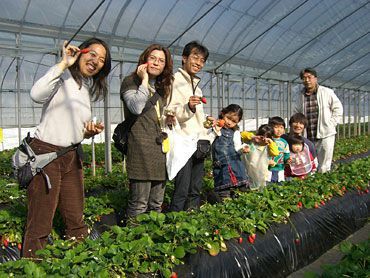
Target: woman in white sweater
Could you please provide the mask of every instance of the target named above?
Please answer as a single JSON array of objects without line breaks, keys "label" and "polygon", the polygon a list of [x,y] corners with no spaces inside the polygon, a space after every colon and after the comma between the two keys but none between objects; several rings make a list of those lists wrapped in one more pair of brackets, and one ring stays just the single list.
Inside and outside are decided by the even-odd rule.
[{"label": "woman in white sweater", "polygon": [[[72,145],[78,146],[81,141],[103,131],[104,127],[102,123],[94,123],[91,119],[91,101],[103,99],[107,91],[107,84],[106,80],[111,68],[111,59],[108,45],[100,39],[92,38],[82,43],[79,47],[64,44],[62,58],[60,62],[54,66],[34,84],[31,90],[31,97],[33,101],[43,104],[41,119],[30,145],[36,154],[53,152]],[[23,257],[35,257],[35,252],[45,247],[48,236],[51,232],[54,215],[57,207],[59,209],[65,224],[65,232],[66,238],[81,239],[88,235],[87,228],[83,220],[84,192],[83,185],[83,173],[80,147],[76,147],[44,167],[44,172],[48,175],[52,188],[48,189],[44,175],[38,174],[34,177],[27,189],[28,207],[27,221],[23,246]]]}]

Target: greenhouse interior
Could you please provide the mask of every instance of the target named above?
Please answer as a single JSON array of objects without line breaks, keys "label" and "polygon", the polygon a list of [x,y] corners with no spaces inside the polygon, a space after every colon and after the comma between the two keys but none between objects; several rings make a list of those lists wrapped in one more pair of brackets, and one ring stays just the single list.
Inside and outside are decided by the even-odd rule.
[{"label": "greenhouse interior", "polygon": [[[370,0],[76,0],[2,0],[0,4],[0,152],[1,159],[0,198],[0,277],[299,277],[368,277],[370,271],[369,236],[370,176],[369,165],[370,123]],[[333,163],[330,171],[316,173],[302,180],[293,179],[267,186],[260,190],[235,191],[234,197],[215,202],[211,196],[214,191],[214,153],[207,156],[200,195],[201,207],[179,212],[170,211],[171,199],[176,193],[175,179],[167,179],[161,213],[149,209],[132,220],[125,215],[131,194],[130,178],[126,170],[128,160],[115,148],[112,136],[117,125],[125,120],[125,106],[120,93],[124,78],[136,72],[140,55],[150,44],[158,44],[168,49],[173,60],[173,73],[184,67],[183,49],[192,40],[208,48],[209,55],[197,76],[201,79],[198,86],[207,101],[203,105],[204,114],[218,119],[223,108],[235,103],[243,109],[238,130],[255,132],[272,117],[281,117],[288,133],[290,121],[305,85],[299,74],[304,69],[311,68],[316,70],[319,85],[333,90],[343,108],[336,130]],[[91,102],[91,116],[104,124],[104,131],[82,141],[84,185],[84,220],[89,229],[89,238],[78,244],[72,240],[64,240],[63,216],[56,212],[52,232],[43,236],[48,242],[47,247],[39,251],[37,260],[22,258],[25,227],[29,227],[29,189],[20,187],[13,173],[12,157],[28,133],[33,135],[46,108],[30,98],[31,89],[52,67],[63,59],[62,50],[64,42],[76,47],[93,36],[102,40],[110,47],[111,69],[106,79],[108,91],[103,100]],[[339,259],[324,267],[309,267],[337,245],[343,253]],[[348,236],[354,238],[361,233],[359,242],[347,241]]]}]

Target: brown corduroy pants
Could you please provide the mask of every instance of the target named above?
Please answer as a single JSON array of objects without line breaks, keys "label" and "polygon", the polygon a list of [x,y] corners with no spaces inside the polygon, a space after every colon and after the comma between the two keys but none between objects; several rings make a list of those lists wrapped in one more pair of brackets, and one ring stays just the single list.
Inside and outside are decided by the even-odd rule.
[{"label": "brown corduroy pants", "polygon": [[[23,257],[35,257],[35,251],[42,249],[46,246],[48,236],[52,230],[53,218],[58,207],[66,227],[65,232],[67,238],[73,238],[80,239],[88,236],[88,230],[83,220],[84,195],[82,162],[75,150],[72,150],[64,155],[54,160],[44,168],[45,173],[49,176],[52,188],[49,190],[45,181],[45,177],[39,173],[32,180],[27,190],[28,208],[27,221],[24,238],[23,247]],[[44,142],[34,138],[30,144],[35,153],[39,154],[51,152],[61,149],[60,147],[50,144]]]}]

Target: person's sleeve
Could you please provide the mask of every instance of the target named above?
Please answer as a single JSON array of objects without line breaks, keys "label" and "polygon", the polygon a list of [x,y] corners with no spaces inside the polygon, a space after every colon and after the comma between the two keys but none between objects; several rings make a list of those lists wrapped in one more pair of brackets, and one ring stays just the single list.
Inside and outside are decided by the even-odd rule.
[{"label": "person's sleeve", "polygon": [[211,128],[209,129],[208,129],[206,133],[207,137],[207,138],[210,142],[212,145],[213,141],[217,138],[215,137],[221,136],[221,132],[219,131],[217,131],[212,128]]},{"label": "person's sleeve", "polygon": [[314,158],[311,152],[310,153],[310,157],[312,165],[312,173],[316,172],[318,168],[318,161],[316,157]]},{"label": "person's sleeve", "polygon": [[273,157],[279,155],[279,150],[277,145],[273,140],[272,142],[268,144],[268,151],[270,156]]},{"label": "person's sleeve", "polygon": [[128,90],[122,94],[122,96],[126,106],[131,113],[135,115],[140,115],[143,110],[150,95],[149,90],[144,86],[140,85],[137,90]]},{"label": "person's sleeve", "polygon": [[64,71],[57,65],[55,65],[49,69],[48,72],[37,81],[36,82],[31,89],[30,94],[31,99],[35,102],[38,103],[42,104],[47,102],[56,92],[59,88],[63,81],[61,77]]},{"label": "person's sleeve", "polygon": [[183,96],[182,92],[179,91],[175,89],[173,89],[172,96],[172,98],[166,110],[170,110],[174,112],[179,123],[181,123],[185,122],[195,115],[196,109],[198,109],[198,107],[196,107],[194,111],[191,110],[188,104],[188,100],[186,96]]},{"label": "person's sleeve", "polygon": [[243,131],[241,132],[240,133],[241,137],[241,141],[245,143],[247,143],[251,141],[254,135],[254,133],[253,132]]},{"label": "person's sleeve", "polygon": [[290,157],[290,153],[289,146],[287,143],[284,150],[284,153],[283,160],[285,164]]},{"label": "person's sleeve", "polygon": [[303,105],[304,107],[303,98],[304,98],[302,93],[300,92],[299,91],[297,98],[298,99],[294,102],[293,103],[293,107],[292,111],[295,113],[303,113],[304,115],[304,110]]},{"label": "person's sleeve", "polygon": [[248,144],[242,143],[241,132],[238,130],[237,129],[234,133],[233,140],[235,151],[242,155],[243,152],[243,148]]},{"label": "person's sleeve", "polygon": [[332,92],[331,105],[332,116],[331,119],[335,126],[340,123],[342,115],[343,115],[343,106],[341,102],[337,96],[334,92]]},{"label": "person's sleeve", "polygon": [[312,141],[311,141],[307,138],[305,138],[305,140],[310,151],[310,152],[315,159],[317,156],[316,148],[315,147]]}]

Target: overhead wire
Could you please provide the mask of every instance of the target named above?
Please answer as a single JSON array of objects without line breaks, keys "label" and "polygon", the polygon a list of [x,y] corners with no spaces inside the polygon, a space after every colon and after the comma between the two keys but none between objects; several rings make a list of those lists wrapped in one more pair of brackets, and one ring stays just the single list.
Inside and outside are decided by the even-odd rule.
[{"label": "overhead wire", "polygon": [[[370,33],[370,31],[367,32],[356,39],[347,44],[323,60],[312,66],[310,67],[315,68],[327,61],[339,53],[355,43],[356,42],[365,37]],[[296,81],[299,77],[296,77],[296,78],[292,80],[292,82]]]},{"label": "overhead wire", "polygon": [[293,55],[304,47],[310,43],[315,40],[323,34],[337,25],[361,9],[365,6],[369,4],[369,2],[367,2],[354,10],[344,17],[328,27],[307,42],[302,45],[301,45],[298,47],[292,52],[277,62],[273,65],[258,76],[258,78],[260,78],[265,74],[274,68],[282,62]]},{"label": "overhead wire", "polygon": [[258,39],[269,31],[276,26],[276,25],[289,16],[310,0],[306,0],[303,2],[295,8],[285,15],[272,25],[249,42],[239,50],[224,61],[213,70],[215,72],[222,66],[232,59],[241,52]]},{"label": "overhead wire", "polygon": [[169,48],[178,40],[186,33],[195,25],[202,19],[211,11],[221,2],[223,1],[221,0],[220,0],[217,2],[209,9],[202,15],[192,24],[187,28],[177,37],[166,47]]}]

